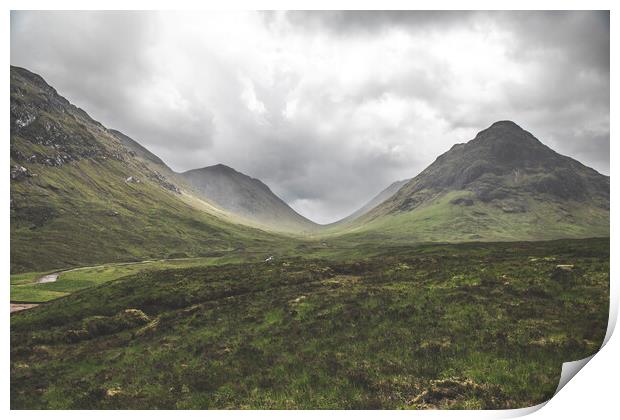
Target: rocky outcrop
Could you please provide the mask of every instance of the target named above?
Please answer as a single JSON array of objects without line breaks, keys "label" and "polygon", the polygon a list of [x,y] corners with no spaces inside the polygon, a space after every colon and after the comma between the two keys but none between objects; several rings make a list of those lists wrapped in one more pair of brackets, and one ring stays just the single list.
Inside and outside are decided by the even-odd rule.
[{"label": "rocky outcrop", "polygon": [[10,174],[11,180],[19,181],[29,177],[32,177],[33,175],[28,169],[20,165],[12,165]]},{"label": "rocky outcrop", "polygon": [[150,174],[150,178],[164,188],[178,194],[182,193],[181,192],[181,190],[175,185],[170,182],[162,175],[158,172],[154,171]]}]

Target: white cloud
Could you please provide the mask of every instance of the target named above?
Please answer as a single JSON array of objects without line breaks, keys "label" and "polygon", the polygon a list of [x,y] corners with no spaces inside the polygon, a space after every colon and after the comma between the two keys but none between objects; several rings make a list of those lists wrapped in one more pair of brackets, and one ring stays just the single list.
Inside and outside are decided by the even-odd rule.
[{"label": "white cloud", "polygon": [[266,109],[264,103],[257,98],[253,83],[250,79],[246,78],[242,78],[243,91],[241,93],[241,98],[248,109],[252,112],[256,114],[261,115],[266,113]]}]

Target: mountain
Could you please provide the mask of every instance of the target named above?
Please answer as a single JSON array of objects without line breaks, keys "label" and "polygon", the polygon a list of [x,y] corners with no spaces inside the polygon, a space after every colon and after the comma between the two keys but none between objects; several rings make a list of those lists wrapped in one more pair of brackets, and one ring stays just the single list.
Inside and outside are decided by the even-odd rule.
[{"label": "mountain", "polygon": [[318,225],[298,214],[270,190],[268,186],[259,180],[248,176],[222,164],[187,171],[180,175],[208,201],[226,211],[241,217],[260,226],[279,231],[309,232],[317,229]]},{"label": "mountain", "polygon": [[512,121],[499,121],[477,134],[474,139],[464,144],[456,144],[418,175],[403,186],[393,196],[358,219],[342,232],[355,235],[361,234],[421,241],[514,240],[530,240],[575,237],[609,236],[609,178],[571,158],[558,154]]},{"label": "mountain", "polygon": [[10,103],[10,152],[11,272],[36,271],[97,263],[177,256],[192,256],[270,242],[275,236],[233,222],[233,218],[200,199],[159,158],[122,133],[108,129],[60,95],[39,76],[25,69],[11,66]]},{"label": "mountain", "polygon": [[408,179],[394,182],[375,196],[363,206],[350,215],[332,224],[331,226],[336,226],[347,223],[357,219],[365,214],[369,212],[377,206],[393,196],[403,186],[410,180]]}]

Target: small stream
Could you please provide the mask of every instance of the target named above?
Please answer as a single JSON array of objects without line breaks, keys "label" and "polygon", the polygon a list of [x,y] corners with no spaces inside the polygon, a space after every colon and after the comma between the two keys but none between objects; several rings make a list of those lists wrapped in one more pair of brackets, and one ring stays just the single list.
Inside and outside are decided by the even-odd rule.
[{"label": "small stream", "polygon": [[55,273],[54,273],[43,276],[38,279],[37,279],[36,283],[40,283],[38,284],[44,283],[48,283],[55,282],[60,274],[59,272]]}]

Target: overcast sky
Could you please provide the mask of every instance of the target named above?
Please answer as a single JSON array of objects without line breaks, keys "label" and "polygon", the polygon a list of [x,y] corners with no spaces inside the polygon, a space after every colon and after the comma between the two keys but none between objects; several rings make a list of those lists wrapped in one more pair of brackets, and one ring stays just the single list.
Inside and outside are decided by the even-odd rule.
[{"label": "overcast sky", "polygon": [[104,12],[11,12],[11,63],[38,73],[68,99],[108,127],[118,129],[143,144],[178,171],[222,163],[262,180],[302,215],[321,223],[332,222],[353,212],[392,181],[413,177],[453,144],[467,141],[496,120],[512,119],[555,150],[575,158],[605,174],[609,174],[609,14],[605,12],[255,12],[240,13]]}]

